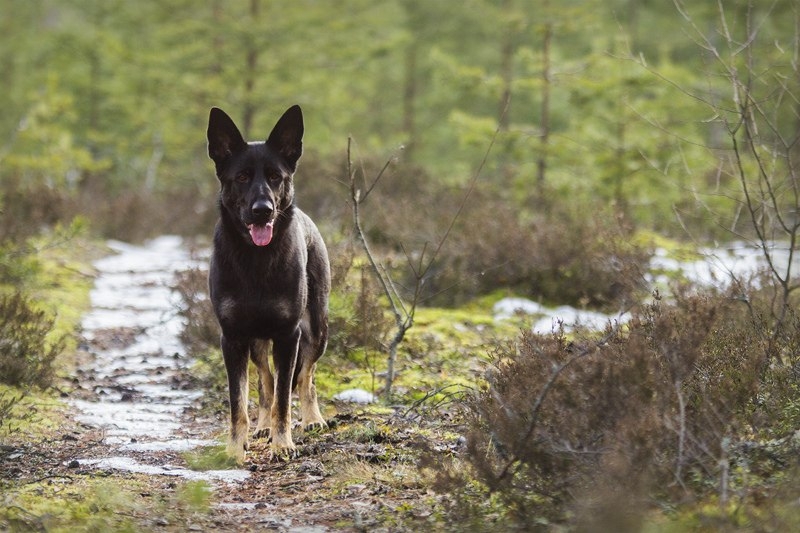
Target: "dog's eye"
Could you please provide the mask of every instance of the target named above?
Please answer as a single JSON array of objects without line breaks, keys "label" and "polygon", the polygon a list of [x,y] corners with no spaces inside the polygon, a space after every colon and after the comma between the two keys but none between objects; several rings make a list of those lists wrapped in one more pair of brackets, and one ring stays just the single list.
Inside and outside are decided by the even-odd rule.
[{"label": "dog's eye", "polygon": [[271,184],[277,184],[281,182],[282,180],[282,176],[278,175],[270,175],[268,179]]},{"label": "dog's eye", "polygon": [[240,173],[235,178],[237,182],[242,183],[247,183],[250,179],[250,177],[248,173]]}]

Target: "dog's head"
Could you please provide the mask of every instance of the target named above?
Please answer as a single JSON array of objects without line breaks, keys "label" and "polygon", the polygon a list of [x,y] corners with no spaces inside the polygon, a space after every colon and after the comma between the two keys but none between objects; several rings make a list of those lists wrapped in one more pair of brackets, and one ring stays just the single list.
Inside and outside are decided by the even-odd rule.
[{"label": "dog's head", "polygon": [[272,240],[276,221],[294,202],[293,175],[302,152],[302,139],[304,131],[302,112],[299,106],[295,105],[287,110],[278,121],[265,142],[245,142],[236,125],[224,111],[215,107],[211,109],[207,133],[209,157],[215,162],[217,176],[221,186],[221,208],[230,214],[239,231],[247,241],[256,246],[267,246]]}]

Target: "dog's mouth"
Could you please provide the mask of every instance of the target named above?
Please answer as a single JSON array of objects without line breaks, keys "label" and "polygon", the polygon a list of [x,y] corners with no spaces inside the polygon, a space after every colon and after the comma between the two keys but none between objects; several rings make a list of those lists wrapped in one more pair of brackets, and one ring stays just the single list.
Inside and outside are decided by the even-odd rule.
[{"label": "dog's mouth", "polygon": [[270,221],[263,224],[250,224],[247,226],[252,240],[256,246],[266,246],[271,242],[273,235],[273,231],[274,221]]}]

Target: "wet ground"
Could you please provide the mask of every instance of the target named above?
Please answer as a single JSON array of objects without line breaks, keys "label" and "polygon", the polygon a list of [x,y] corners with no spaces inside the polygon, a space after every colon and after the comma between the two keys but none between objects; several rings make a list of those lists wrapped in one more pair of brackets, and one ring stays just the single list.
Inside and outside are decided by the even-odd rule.
[{"label": "wet ground", "polygon": [[82,325],[84,339],[85,363],[78,368],[77,390],[72,393],[70,402],[77,410],[76,420],[102,431],[102,444],[107,445],[108,457],[77,458],[79,463],[99,468],[211,481],[244,480],[250,473],[243,470],[228,470],[197,472],[176,465],[155,463],[146,456],[163,452],[183,452],[202,446],[214,446],[217,427],[187,422],[187,412],[203,395],[202,391],[192,389],[185,377],[191,360],[178,338],[183,326],[172,289],[176,272],[194,266],[187,249],[179,237],[160,237],[141,247],[115,242],[109,244],[115,253],[95,262],[97,275],[91,295],[92,309],[84,318]]}]

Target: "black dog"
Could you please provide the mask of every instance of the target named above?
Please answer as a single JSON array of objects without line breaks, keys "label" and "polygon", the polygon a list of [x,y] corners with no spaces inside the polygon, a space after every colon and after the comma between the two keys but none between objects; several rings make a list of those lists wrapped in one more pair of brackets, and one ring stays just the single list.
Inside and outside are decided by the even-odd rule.
[{"label": "black dog", "polygon": [[[209,276],[210,297],[222,331],[221,343],[229,384],[231,425],[228,452],[241,462],[248,446],[249,421],[248,409],[248,356],[256,365],[259,377],[259,410],[254,438],[270,436],[273,454],[292,454],[295,448],[291,437],[291,394],[296,385],[299,390],[302,423],[305,429],[324,428],[326,424],[318,408],[314,376],[317,361],[326,349],[328,333],[328,300],[330,285],[330,270],[326,247],[316,226],[294,203],[293,175],[302,152],[303,120],[300,106],[293,106],[284,113],[265,142],[247,143],[230,117],[218,108],[211,108],[207,133],[209,157],[214,161],[220,185],[219,204],[220,217],[216,227]],[[268,353],[271,340],[274,377],[270,369]]]}]

